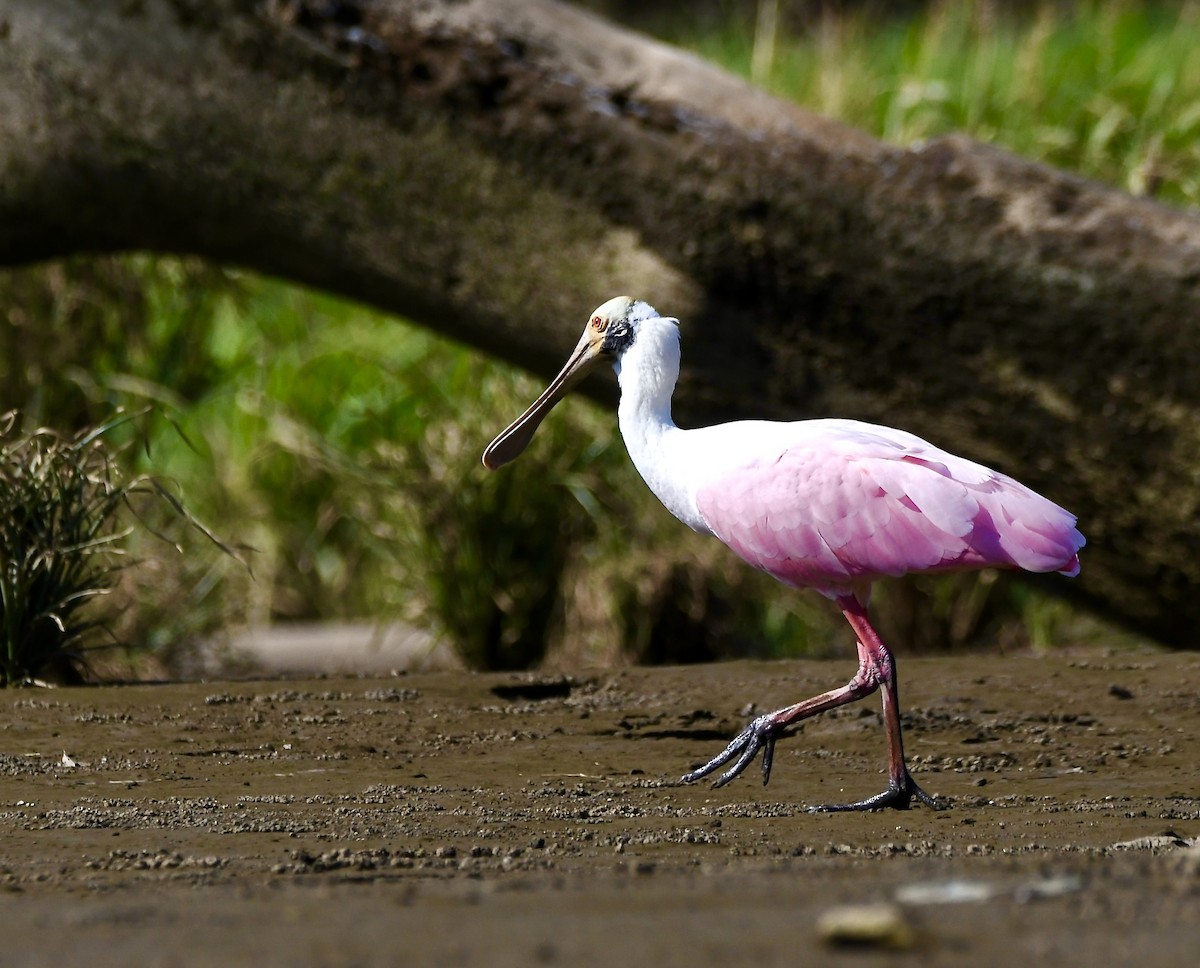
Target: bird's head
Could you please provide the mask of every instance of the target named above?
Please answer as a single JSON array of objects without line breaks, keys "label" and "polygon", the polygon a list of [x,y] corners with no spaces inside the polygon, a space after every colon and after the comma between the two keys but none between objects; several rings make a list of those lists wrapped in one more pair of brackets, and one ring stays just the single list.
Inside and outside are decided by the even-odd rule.
[{"label": "bird's head", "polygon": [[515,459],[524,451],[544,417],[577,382],[600,362],[617,360],[634,343],[640,325],[647,320],[659,318],[659,314],[646,303],[627,296],[617,296],[597,307],[591,314],[582,336],[567,362],[538,399],[488,446],[483,455],[483,465],[494,470]]}]

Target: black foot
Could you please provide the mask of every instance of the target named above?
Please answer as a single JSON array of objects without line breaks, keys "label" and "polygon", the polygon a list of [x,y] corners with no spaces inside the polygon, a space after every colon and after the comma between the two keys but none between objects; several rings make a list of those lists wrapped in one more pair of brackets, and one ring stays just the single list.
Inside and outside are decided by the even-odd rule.
[{"label": "black foot", "polygon": [[722,787],[742,773],[761,749],[763,753],[762,767],[763,785],[768,784],[772,765],[775,741],[784,728],[773,721],[772,714],[765,714],[756,718],[719,754],[701,767],[684,775],[680,781],[690,783],[709,775],[737,756],[736,762],[714,782],[714,788]]},{"label": "black foot", "polygon": [[817,805],[808,808],[808,812],[842,812],[884,809],[908,809],[914,796],[931,809],[940,810],[946,806],[920,788],[906,771],[903,780],[891,782],[886,790],[879,794],[860,801],[842,804]]}]

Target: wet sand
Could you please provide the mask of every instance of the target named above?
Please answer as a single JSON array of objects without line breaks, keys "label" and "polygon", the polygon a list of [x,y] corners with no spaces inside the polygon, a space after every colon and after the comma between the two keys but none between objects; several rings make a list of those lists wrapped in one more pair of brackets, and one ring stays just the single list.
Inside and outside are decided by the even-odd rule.
[{"label": "wet sand", "polygon": [[2,965],[523,965],[1187,965],[1200,949],[1200,659],[1194,654],[1076,658],[901,658],[907,746],[918,783],[948,801],[948,809],[809,815],[805,805],[868,795],[882,789],[885,751],[877,697],[812,721],[778,746],[772,782],[763,789],[755,768],[726,788],[676,785],[675,778],[722,747],[754,708],[762,712],[837,685],[854,671],[850,662],[744,663],[547,676],[440,673],[394,677],[243,681],[0,692],[0,921],[7,930]]}]

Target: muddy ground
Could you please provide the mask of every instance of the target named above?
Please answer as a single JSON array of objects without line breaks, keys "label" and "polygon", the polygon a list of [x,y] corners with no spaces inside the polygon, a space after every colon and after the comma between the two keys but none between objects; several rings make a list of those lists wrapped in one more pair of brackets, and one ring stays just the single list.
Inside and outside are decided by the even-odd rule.
[{"label": "muddy ground", "polygon": [[0,692],[0,918],[5,937],[0,964],[7,965],[667,965],[1190,965],[1200,949],[1200,670],[1196,656],[1129,655],[1079,658],[938,658],[901,660],[908,746],[919,783],[950,802],[947,810],[809,815],[803,806],[881,790],[884,746],[876,698],[819,719],[780,743],[769,788],[751,774],[722,789],[676,785],[673,779],[714,752],[741,726],[753,702],[760,712],[837,685],[853,671],[851,662],[744,663],[580,674],[574,678],[446,673],[386,677],[161,684]]}]

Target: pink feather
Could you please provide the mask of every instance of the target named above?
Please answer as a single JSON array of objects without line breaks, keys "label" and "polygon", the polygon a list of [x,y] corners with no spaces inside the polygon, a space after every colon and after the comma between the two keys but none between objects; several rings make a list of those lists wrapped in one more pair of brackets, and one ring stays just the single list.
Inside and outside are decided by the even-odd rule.
[{"label": "pink feather", "polygon": [[707,526],[745,560],[790,585],[814,587],[830,595],[842,594],[854,582],[914,572],[977,567],[1000,567],[1077,575],[1083,539],[1070,513],[1011,478],[938,449],[905,433],[859,424],[851,431],[795,444],[769,462],[751,462],[700,487],[695,502]]}]

